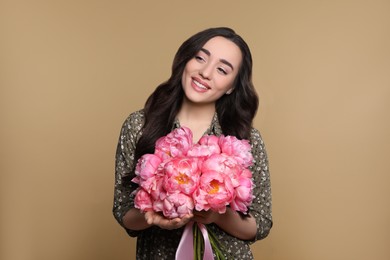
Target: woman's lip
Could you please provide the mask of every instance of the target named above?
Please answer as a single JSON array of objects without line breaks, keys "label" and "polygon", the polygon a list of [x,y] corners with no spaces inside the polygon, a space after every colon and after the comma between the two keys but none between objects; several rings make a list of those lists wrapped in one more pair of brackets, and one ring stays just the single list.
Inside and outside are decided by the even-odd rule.
[{"label": "woman's lip", "polygon": [[196,77],[192,77],[192,80],[197,82],[198,83],[202,85],[208,89],[210,89],[210,86],[209,85],[198,78]]},{"label": "woman's lip", "polygon": [[198,81],[193,79],[191,81],[191,85],[194,90],[199,93],[204,93],[208,91],[209,91],[209,87],[208,89],[207,86],[205,86]]}]

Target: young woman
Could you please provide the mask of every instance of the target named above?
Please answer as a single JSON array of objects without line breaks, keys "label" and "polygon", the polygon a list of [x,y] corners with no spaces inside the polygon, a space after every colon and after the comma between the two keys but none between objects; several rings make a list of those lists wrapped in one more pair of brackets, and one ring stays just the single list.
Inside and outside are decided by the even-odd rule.
[{"label": "young woman", "polygon": [[[252,68],[252,59],[250,51],[244,40],[231,29],[223,27],[204,30],[192,36],[181,45],[174,58],[171,77],[166,82],[159,85],[148,99],[143,109],[130,114],[122,126],[116,156],[115,190],[113,212],[116,219],[125,229],[130,236],[137,237],[137,259],[174,259],[175,255],[184,227],[190,220],[204,224],[215,234],[223,246],[226,259],[253,259],[249,245],[255,241],[267,237],[272,226],[271,207],[271,193],[267,154],[259,131],[251,126],[258,107],[258,98],[251,80]],[[187,215],[182,218],[168,219],[158,213],[150,211],[143,213],[134,207],[134,191],[138,186],[130,181],[135,176],[134,171],[137,161],[143,154],[153,153],[156,140],[180,126],[187,126],[193,133],[194,144],[204,135],[230,135],[250,141],[254,163],[251,169],[255,186],[253,191],[254,199],[246,216],[228,208],[223,215],[211,210],[198,212]]]}]

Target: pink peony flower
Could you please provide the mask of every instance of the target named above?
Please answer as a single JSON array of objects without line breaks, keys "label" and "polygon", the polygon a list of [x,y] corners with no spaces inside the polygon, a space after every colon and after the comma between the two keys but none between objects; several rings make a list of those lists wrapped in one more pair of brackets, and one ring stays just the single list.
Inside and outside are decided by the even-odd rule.
[{"label": "pink peony flower", "polygon": [[166,194],[165,190],[161,189],[162,192],[158,193],[158,194],[156,193],[154,197],[152,195],[153,210],[156,212],[163,212],[164,206],[163,202],[167,196],[167,192]]},{"label": "pink peony flower", "polygon": [[200,174],[200,170],[198,167],[198,161],[196,158],[188,157],[175,157],[164,165],[164,189],[169,193],[174,193],[181,192],[190,196],[198,186]]},{"label": "pink peony flower", "polygon": [[137,192],[134,200],[135,206],[135,208],[137,208],[144,212],[148,210],[152,210],[153,206],[152,205],[152,200],[149,194],[144,189],[140,188],[139,188]]},{"label": "pink peony flower", "polygon": [[188,152],[188,156],[200,157],[209,156],[214,154],[218,154],[222,151],[221,150],[218,143],[220,139],[216,136],[212,135],[205,135],[200,139],[198,143],[193,146]]},{"label": "pink peony flower", "polygon": [[146,180],[150,178],[155,176],[158,168],[162,161],[163,160],[159,157],[153,154],[144,154],[138,161],[135,171],[136,176],[133,180],[133,182],[140,184],[140,179]]},{"label": "pink peony flower", "polygon": [[233,200],[230,204],[230,205],[233,210],[240,211],[244,213],[246,213],[248,209],[248,207],[251,203],[253,199],[253,193],[252,195],[253,186],[253,182],[251,177],[252,175],[251,171],[247,169],[244,169],[241,173],[238,178],[239,185],[235,188],[235,196]]},{"label": "pink peony flower", "polygon": [[185,127],[181,127],[174,130],[167,135],[158,139],[156,143],[155,150],[155,154],[160,157],[164,160],[168,159],[172,157],[185,156],[187,155],[187,151],[192,147],[193,143],[193,137],[192,133],[190,129]]},{"label": "pink peony flower", "polygon": [[221,148],[222,153],[224,153],[230,156],[233,156],[242,166],[246,168],[252,165],[253,163],[253,157],[251,153],[251,147],[248,140],[240,140],[233,136],[220,136],[219,144]]},{"label": "pink peony flower", "polygon": [[161,165],[162,161],[161,158],[153,154],[144,154],[138,161],[135,171],[136,177],[132,179],[133,182],[138,184],[146,191],[150,194],[152,190],[158,189],[157,185],[158,179],[161,178]]},{"label": "pink peony flower", "polygon": [[215,154],[206,159],[202,164],[202,169],[201,167],[202,172],[207,172],[211,170],[216,171],[222,174],[229,176],[229,177],[232,182],[234,186],[238,186],[237,177],[242,170],[243,168],[237,161],[234,157],[226,155],[227,154]]},{"label": "pink peony flower", "polygon": [[162,186],[163,176],[160,175],[162,174],[158,174],[145,180],[141,179],[139,185],[152,196],[153,199],[157,198],[159,193],[162,191]]},{"label": "pink peony flower", "polygon": [[195,209],[199,211],[202,210],[207,210],[211,209],[219,212],[220,213],[224,213],[226,210],[226,205],[228,205],[233,198],[234,192],[234,188],[230,179],[228,176],[215,171],[210,170],[210,171],[205,172],[201,175],[199,189],[195,191],[193,196],[195,203]]},{"label": "pink peony flower", "polygon": [[164,216],[168,218],[174,218],[178,217],[180,218],[188,214],[192,213],[194,206],[194,204],[192,198],[182,193],[173,193],[166,196],[162,203],[163,207],[162,211]]}]

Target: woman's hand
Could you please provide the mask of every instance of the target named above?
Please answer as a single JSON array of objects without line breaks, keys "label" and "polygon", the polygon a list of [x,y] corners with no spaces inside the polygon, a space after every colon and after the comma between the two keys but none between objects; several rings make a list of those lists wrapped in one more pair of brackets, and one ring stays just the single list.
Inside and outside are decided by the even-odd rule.
[{"label": "woman's hand", "polygon": [[187,224],[193,217],[193,215],[191,214],[186,215],[182,218],[178,218],[170,219],[166,218],[161,214],[157,212],[151,211],[147,211],[145,214],[145,218],[146,222],[150,225],[154,225],[158,226],[163,229],[167,229],[170,230],[179,228]]},{"label": "woman's hand", "polygon": [[193,214],[194,214],[193,221],[204,224],[208,224],[215,223],[220,219],[221,216],[222,215],[217,212],[212,210],[207,210],[209,211],[194,211]]},{"label": "woman's hand", "polygon": [[243,240],[250,240],[255,239],[256,233],[257,232],[256,223],[255,219],[249,213],[246,217],[242,217],[238,212],[231,209],[232,208],[227,207],[225,213],[220,214],[217,212],[212,210],[204,211],[193,211],[194,216],[192,220],[199,223],[205,224],[209,224],[213,223],[220,227],[223,230],[231,235]]}]

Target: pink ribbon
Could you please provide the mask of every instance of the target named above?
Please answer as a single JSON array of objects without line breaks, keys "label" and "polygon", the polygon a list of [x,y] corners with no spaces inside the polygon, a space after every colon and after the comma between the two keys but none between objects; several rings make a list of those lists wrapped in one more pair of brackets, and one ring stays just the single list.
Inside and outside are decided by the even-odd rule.
[{"label": "pink ribbon", "polygon": [[[176,252],[176,260],[189,259],[193,259],[194,252],[193,241],[193,226],[194,222],[189,222],[185,227],[184,231],[181,238],[178,248]],[[204,239],[204,251],[203,260],[212,260],[214,259],[211,244],[209,240],[208,233],[206,228],[204,224],[197,223],[197,224],[201,231]]]},{"label": "pink ribbon", "polygon": [[193,228],[193,222],[189,222],[185,227],[184,231],[181,238],[178,248],[176,252],[176,260],[187,259],[193,259],[193,232],[192,226]]},{"label": "pink ribbon", "polygon": [[204,250],[203,260],[212,260],[214,259],[213,252],[211,246],[211,242],[210,244],[208,233],[206,228],[205,225],[198,223],[197,223],[203,235],[205,245]]}]

